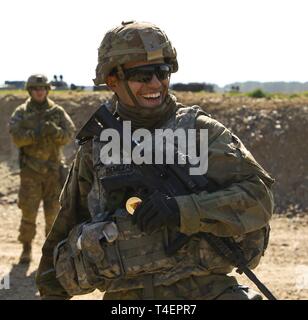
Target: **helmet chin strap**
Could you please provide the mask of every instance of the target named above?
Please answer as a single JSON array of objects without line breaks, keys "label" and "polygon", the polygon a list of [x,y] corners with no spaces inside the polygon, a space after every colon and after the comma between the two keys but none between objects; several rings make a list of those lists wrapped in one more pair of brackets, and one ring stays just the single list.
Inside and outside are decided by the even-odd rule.
[{"label": "helmet chin strap", "polygon": [[128,84],[128,80],[125,79],[125,77],[123,69],[121,65],[118,65],[117,68],[117,72],[118,76],[124,83],[125,88],[132,101],[136,107],[142,108],[142,107],[138,102],[136,98],[132,92]]},{"label": "helmet chin strap", "polygon": [[138,103],[138,102],[135,96],[132,92],[128,84],[128,82],[129,81],[125,80],[123,81],[127,92],[133,102],[136,107],[141,108],[143,107]]}]

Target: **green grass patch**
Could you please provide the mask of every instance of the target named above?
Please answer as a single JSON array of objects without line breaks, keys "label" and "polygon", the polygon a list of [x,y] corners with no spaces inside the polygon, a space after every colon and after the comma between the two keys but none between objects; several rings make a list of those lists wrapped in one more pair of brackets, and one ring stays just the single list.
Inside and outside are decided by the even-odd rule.
[{"label": "green grass patch", "polygon": [[27,94],[29,93],[25,90],[19,90],[15,89],[17,90],[13,89],[15,90],[0,90],[0,95],[14,95]]}]

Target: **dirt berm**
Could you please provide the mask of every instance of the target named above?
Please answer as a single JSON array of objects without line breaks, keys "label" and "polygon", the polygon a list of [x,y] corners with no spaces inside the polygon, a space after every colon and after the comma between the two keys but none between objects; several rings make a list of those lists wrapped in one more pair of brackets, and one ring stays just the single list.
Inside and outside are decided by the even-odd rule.
[{"label": "dirt berm", "polygon": [[[235,97],[213,94],[176,93],[182,103],[190,105],[197,104],[238,135],[257,160],[276,180],[275,191],[276,212],[302,212],[308,210],[308,149],[307,145],[308,129],[308,98],[298,97],[290,99],[256,99],[244,97]],[[69,113],[78,129],[82,126],[92,113],[106,98],[111,96],[107,93],[69,93],[53,93],[49,96]],[[0,95],[0,126],[1,130],[0,143],[0,160],[8,163],[12,170],[16,170],[18,151],[12,143],[8,131],[8,124],[9,118],[15,108],[20,104],[24,102],[27,96],[25,93],[13,95]],[[64,149],[68,159],[72,159],[76,148],[74,141]]]}]

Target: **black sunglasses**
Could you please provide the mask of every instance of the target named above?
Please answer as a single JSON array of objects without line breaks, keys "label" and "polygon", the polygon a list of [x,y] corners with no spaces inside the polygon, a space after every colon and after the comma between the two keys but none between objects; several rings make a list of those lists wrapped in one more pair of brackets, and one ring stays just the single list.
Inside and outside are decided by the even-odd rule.
[{"label": "black sunglasses", "polygon": [[172,71],[171,66],[167,64],[155,64],[151,65],[145,65],[132,68],[126,69],[123,70],[124,74],[126,80],[131,81],[133,81],[145,83],[149,83],[152,79],[154,74],[155,74],[158,80],[166,80],[170,75]]}]

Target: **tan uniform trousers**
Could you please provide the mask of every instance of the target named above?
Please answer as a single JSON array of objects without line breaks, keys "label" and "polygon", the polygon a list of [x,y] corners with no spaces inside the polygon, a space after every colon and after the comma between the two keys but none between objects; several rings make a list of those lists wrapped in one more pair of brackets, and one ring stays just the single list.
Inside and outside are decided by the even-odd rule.
[{"label": "tan uniform trousers", "polygon": [[59,210],[59,197],[61,190],[59,170],[50,170],[45,174],[39,173],[27,167],[21,169],[20,178],[20,186],[18,204],[19,207],[22,211],[22,217],[19,232],[20,232],[18,240],[23,243],[28,243],[32,241],[36,233],[36,218],[41,200],[43,201],[43,205],[45,218],[45,235],[47,236],[51,228],[55,218]]}]

